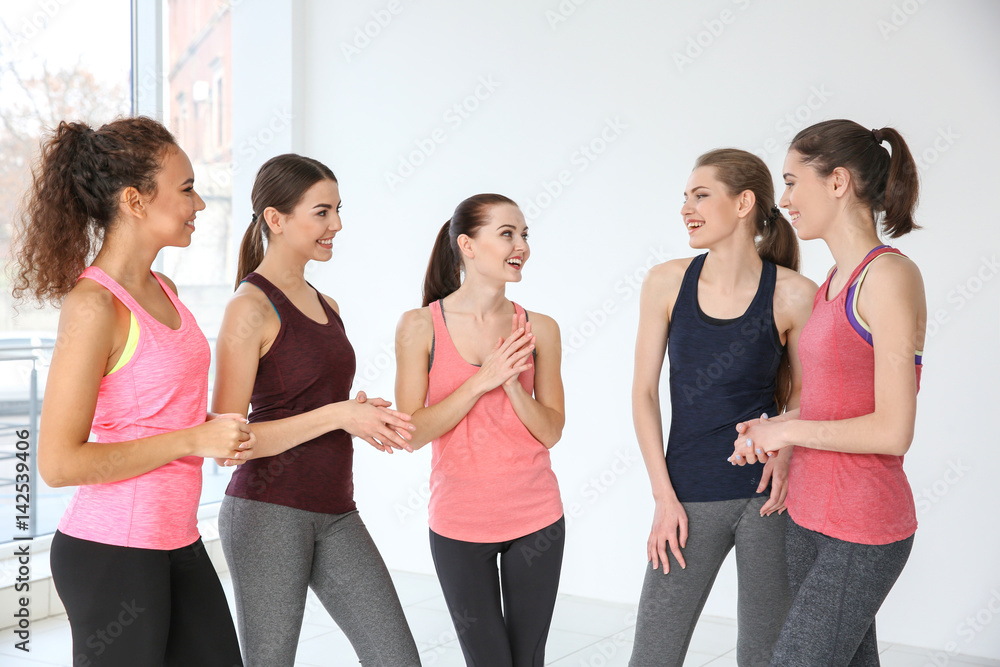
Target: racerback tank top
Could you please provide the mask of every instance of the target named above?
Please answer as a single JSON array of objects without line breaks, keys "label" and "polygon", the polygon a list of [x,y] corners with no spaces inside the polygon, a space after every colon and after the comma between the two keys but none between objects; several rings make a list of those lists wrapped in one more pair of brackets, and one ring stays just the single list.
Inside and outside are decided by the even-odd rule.
[{"label": "racerback tank top", "polygon": [[[194,317],[159,277],[153,274],[181,318],[180,328],[173,330],[147,313],[125,289],[99,268],[90,266],[80,275],[105,287],[128,308],[136,319],[139,332],[134,351],[126,363],[102,378],[92,428],[97,443],[129,441],[193,427],[205,422],[207,414],[207,390],[210,348]],[[112,483],[100,483],[100,470],[94,473],[95,482],[78,487],[59,524],[60,532],[77,538],[118,546],[170,550],[190,545],[198,539],[197,512],[201,491],[203,458],[191,456],[179,459],[136,477]]]},{"label": "racerback tank top", "polygon": [[[435,533],[455,540],[484,543],[504,542],[532,533],[557,521],[563,513],[557,480],[551,467],[549,450],[533,436],[519,419],[502,387],[497,387],[482,396],[456,426],[433,442],[430,482],[429,525]],[[449,334],[439,300],[430,305],[434,331],[434,355],[429,375],[426,405],[436,404],[452,393],[480,369],[460,356]],[[533,393],[534,366],[519,374],[519,381],[527,392]],[[525,313],[523,308],[514,303],[518,315]]]},{"label": "racerback tank top", "polygon": [[[281,291],[263,276],[252,272],[244,280],[263,291],[274,307],[280,319],[279,331],[269,350],[260,358],[251,398],[251,410],[248,418],[251,423],[272,421],[304,413],[334,402],[348,400],[356,367],[356,358],[340,317],[320,294],[316,293],[327,319],[325,324],[314,321],[293,305]],[[340,514],[355,510],[353,476],[353,446],[351,434],[339,428],[296,446],[276,456],[254,459],[236,468],[226,491],[227,495],[281,505],[318,513]]]},{"label": "racerback tank top", "polygon": [[668,334],[668,346],[671,418],[666,457],[670,479],[679,500],[683,502],[699,502],[729,500],[756,496],[764,464],[733,466],[726,459],[732,455],[736,423],[760,417],[763,412],[773,417],[777,410],[774,397],[777,370],[784,350],[773,318],[773,297],[776,280],[776,266],[764,260],[756,294],[744,314],[731,320],[714,320],[703,313],[698,303],[698,284],[706,253],[694,258],[685,273],[671,316]]}]

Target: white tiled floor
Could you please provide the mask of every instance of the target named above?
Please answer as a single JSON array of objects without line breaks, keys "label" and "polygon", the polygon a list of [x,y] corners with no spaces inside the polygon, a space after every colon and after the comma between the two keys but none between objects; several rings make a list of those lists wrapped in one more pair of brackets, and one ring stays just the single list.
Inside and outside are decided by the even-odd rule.
[{"label": "white tiled floor", "polygon": [[[556,667],[624,667],[631,653],[636,607],[565,595],[559,595],[546,650],[547,664]],[[464,661],[436,579],[432,576],[393,571],[393,578],[425,667],[464,667]],[[305,667],[358,664],[353,649],[319,603],[310,594],[298,647],[296,666]],[[10,629],[0,635],[0,665],[7,667],[69,667],[70,635],[65,615],[34,622],[30,660],[14,648]],[[689,666],[735,667],[736,626],[733,620],[704,616],[698,623],[685,664]],[[881,655],[883,667],[923,667],[943,664],[929,651],[897,645],[884,645]],[[948,657],[947,667],[1000,666],[1000,660]],[[231,585],[227,577],[223,582],[231,598]]]}]

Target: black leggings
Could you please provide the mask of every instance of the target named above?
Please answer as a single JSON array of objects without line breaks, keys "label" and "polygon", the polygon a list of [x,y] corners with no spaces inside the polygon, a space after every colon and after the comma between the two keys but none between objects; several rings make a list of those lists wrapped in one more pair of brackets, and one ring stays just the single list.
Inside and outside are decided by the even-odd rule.
[{"label": "black leggings", "polygon": [[553,524],[523,537],[500,543],[477,543],[455,540],[430,532],[430,543],[433,560],[468,667],[541,667],[544,663],[544,649],[556,598],[562,560],[565,535],[565,520],[561,518]]},{"label": "black leggings", "polygon": [[225,667],[242,666],[237,636],[223,589],[201,539],[186,547],[167,551],[116,546],[75,538],[57,531],[52,540],[50,558],[53,581],[66,609],[73,636],[73,665],[84,667]]}]

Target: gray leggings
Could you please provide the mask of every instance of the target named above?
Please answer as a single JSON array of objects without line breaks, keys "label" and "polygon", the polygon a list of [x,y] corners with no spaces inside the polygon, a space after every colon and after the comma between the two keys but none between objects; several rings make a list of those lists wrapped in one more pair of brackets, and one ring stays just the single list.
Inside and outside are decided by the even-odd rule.
[{"label": "gray leggings", "polygon": [[787,531],[788,572],[793,602],[774,653],[773,666],[808,667],[876,667],[880,665],[874,616],[904,567],[912,547],[913,537],[885,545],[867,545],[843,541],[804,528],[789,519]]},{"label": "gray leggings", "polygon": [[697,622],[719,570],[730,550],[735,546],[738,582],[738,627],[737,662],[742,667],[768,665],[790,603],[784,553],[786,516],[776,514],[761,518],[759,512],[767,497],[683,504],[688,518],[689,535],[683,552],[687,567],[683,570],[668,549],[669,571],[647,569],[640,600],[633,652],[629,663],[630,667],[680,667],[683,663]]},{"label": "gray leggings", "polygon": [[334,514],[315,513],[270,503],[225,496],[218,519],[222,543],[233,581],[237,608],[237,626],[246,667],[293,667],[309,587],[313,590],[327,611],[347,636],[364,667],[407,667],[420,665],[418,653],[387,568],[358,513]]}]

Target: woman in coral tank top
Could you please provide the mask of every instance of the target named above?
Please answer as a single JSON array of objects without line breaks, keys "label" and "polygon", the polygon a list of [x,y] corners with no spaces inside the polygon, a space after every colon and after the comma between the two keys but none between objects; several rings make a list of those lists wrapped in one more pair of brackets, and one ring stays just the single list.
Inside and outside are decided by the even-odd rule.
[{"label": "woman in coral tank top", "polygon": [[557,481],[550,465],[549,450],[560,439],[564,421],[558,325],[548,316],[528,312],[505,297],[506,283],[519,281],[529,253],[525,220],[516,203],[501,195],[483,194],[464,200],[438,234],[425,280],[423,307],[403,314],[396,335],[397,368],[396,397],[400,409],[413,415],[413,449],[433,441],[429,511],[431,553],[468,665],[541,667],[560,574],[564,539],[564,519]]},{"label": "woman in coral tank top", "polygon": [[125,118],[95,130],[82,123],[62,123],[44,145],[23,220],[14,292],[62,304],[58,337],[49,372],[39,434],[38,459],[40,473],[49,486],[78,486],[53,538],[50,555],[53,580],[66,609],[72,631],[74,665],[149,667],[166,665],[219,667],[242,664],[225,594],[196,529],[203,457],[217,457],[242,465],[253,449],[249,428],[238,414],[222,420],[207,413],[208,343],[168,278],[149,270],[162,247],[190,245],[197,212],[206,206],[194,189],[194,174],[189,160],[163,125],[146,118]]},{"label": "woman in coral tank top", "polygon": [[802,240],[822,238],[837,263],[815,296],[812,314],[801,335],[799,347],[803,373],[800,413],[740,425],[733,462],[756,461],[757,450],[771,452],[795,445],[789,476],[786,554],[793,601],[771,665],[879,665],[874,617],[904,566],[912,546],[916,522],[913,496],[901,465],[912,441],[926,320],[926,307],[921,274],[913,262],[881,241],[878,230],[894,239],[917,228],[912,218],[918,192],[917,168],[902,136],[892,128],[869,130],[849,120],[832,120],[806,128],[794,138],[784,164],[785,192],[781,201]]}]

